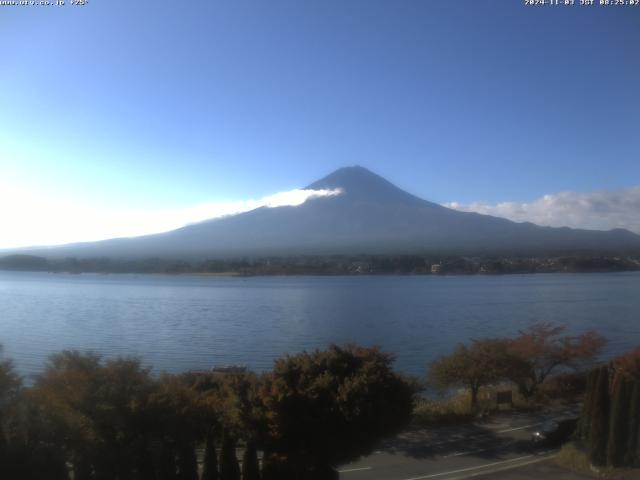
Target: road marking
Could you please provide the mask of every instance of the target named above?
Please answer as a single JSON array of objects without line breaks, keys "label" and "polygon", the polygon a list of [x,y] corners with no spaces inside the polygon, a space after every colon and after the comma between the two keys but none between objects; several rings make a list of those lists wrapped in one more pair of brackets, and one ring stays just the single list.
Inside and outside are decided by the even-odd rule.
[{"label": "road marking", "polygon": [[525,462],[513,465],[509,465],[481,472],[477,472],[467,475],[456,477],[452,477],[447,480],[464,480],[470,478],[492,474],[508,470],[525,466],[541,462],[542,461],[548,460],[557,456],[557,454],[553,454],[542,458],[538,458]]},{"label": "road marking", "polygon": [[369,466],[370,467],[363,467],[347,469],[342,470],[338,470],[339,473],[346,473],[358,471],[370,470],[373,468]]},{"label": "road marking", "polygon": [[462,469],[432,474],[418,477],[414,477],[404,480],[422,480],[447,475],[481,469],[493,466],[500,465],[530,458],[531,458],[535,455],[527,455],[525,456],[516,458],[504,461],[470,467]]},{"label": "road marking", "polygon": [[538,423],[517,427],[507,429],[498,431],[496,433],[500,434],[501,433],[505,433],[513,431],[525,429],[533,427],[540,425],[542,425],[544,422],[540,423]]},{"label": "road marking", "polygon": [[428,446],[436,446],[465,441],[486,437],[490,437],[494,435],[494,432],[489,432],[487,433],[482,433],[474,435],[470,435],[466,436],[463,434],[459,434],[458,438],[452,438],[448,440],[441,441],[428,443]]},{"label": "road marking", "polygon": [[455,453],[442,456],[442,458],[445,458],[461,456],[470,454],[483,452],[485,451],[501,449],[508,447],[514,444],[516,442],[510,442],[510,443],[499,445],[494,446],[486,448],[469,451],[463,452],[457,452]]}]

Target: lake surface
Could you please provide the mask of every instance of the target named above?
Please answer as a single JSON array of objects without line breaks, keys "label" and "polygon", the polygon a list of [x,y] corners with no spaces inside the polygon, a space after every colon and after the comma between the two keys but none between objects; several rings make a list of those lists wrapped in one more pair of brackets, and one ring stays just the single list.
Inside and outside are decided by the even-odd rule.
[{"label": "lake surface", "polygon": [[450,352],[456,343],[479,337],[512,335],[538,321],[565,323],[572,334],[595,328],[610,340],[603,356],[615,355],[640,344],[640,273],[511,275],[505,276],[377,276],[332,277],[256,277],[248,278],[143,275],[63,274],[0,272],[0,343],[4,345],[4,355],[13,359],[20,373],[26,376],[41,371],[50,353],[66,349],[92,350],[108,356],[136,355],[155,370],[177,372],[193,369],[205,369],[218,364],[244,364],[259,371],[269,369],[275,357],[337,343],[355,342],[365,345],[379,345],[396,355],[396,368],[409,373],[423,375],[427,364],[439,355]]}]

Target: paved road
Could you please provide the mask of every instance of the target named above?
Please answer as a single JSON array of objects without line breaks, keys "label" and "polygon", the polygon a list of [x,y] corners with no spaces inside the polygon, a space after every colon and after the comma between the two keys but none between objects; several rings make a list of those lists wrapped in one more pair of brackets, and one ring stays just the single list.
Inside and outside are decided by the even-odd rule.
[{"label": "paved road", "polygon": [[542,479],[549,480],[593,480],[594,476],[589,476],[569,471],[556,465],[551,461],[542,461],[539,462],[498,472],[493,472],[489,474],[477,476],[478,480],[538,480]]},{"label": "paved road", "polygon": [[[487,478],[512,478],[508,476],[492,476],[498,472],[510,471],[516,467],[524,467],[522,479],[535,479],[542,478],[537,474],[527,474],[528,469],[535,471],[534,465],[550,465],[548,461],[555,455],[556,451],[532,449],[530,442],[531,431],[542,423],[553,418],[577,415],[578,406],[559,408],[547,413],[532,414],[505,413],[497,415],[486,421],[454,427],[442,427],[408,431],[382,443],[374,453],[339,469],[341,480],[453,480],[483,476]],[[579,479],[579,476],[567,477],[545,476],[546,480]]]}]

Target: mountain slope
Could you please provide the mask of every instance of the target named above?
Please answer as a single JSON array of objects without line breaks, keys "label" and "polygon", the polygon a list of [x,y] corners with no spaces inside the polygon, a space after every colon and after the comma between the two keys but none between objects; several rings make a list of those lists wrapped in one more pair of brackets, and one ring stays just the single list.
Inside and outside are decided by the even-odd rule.
[{"label": "mountain slope", "polygon": [[556,252],[604,252],[609,253],[640,249],[640,236],[625,230],[597,231],[544,227],[528,223],[517,223],[501,218],[452,210],[416,197],[398,188],[386,180],[362,167],[348,167],[336,171],[324,178],[309,185],[308,189],[342,189],[338,196],[314,198],[296,207],[261,208],[234,216],[211,220],[188,226],[166,233],[133,238],[111,240],[44,249],[32,249],[30,253],[49,256],[136,258],[150,257],[189,258],[275,255],[372,253],[370,254],[439,253],[479,254],[486,253],[517,253],[530,254]]}]

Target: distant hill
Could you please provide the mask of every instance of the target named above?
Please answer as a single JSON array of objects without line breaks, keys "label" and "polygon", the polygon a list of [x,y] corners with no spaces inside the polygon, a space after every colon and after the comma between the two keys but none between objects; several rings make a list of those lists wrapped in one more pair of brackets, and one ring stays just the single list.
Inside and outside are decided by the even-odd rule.
[{"label": "distant hill", "polygon": [[79,258],[102,257],[131,259],[152,257],[186,259],[223,257],[352,254],[407,254],[412,253],[532,255],[543,254],[640,252],[640,236],[623,229],[604,231],[543,227],[528,223],[518,223],[492,216],[456,211],[411,195],[363,167],[355,166],[340,169],[306,187],[310,189],[342,189],[338,196],[314,198],[298,206],[262,207],[249,212],[190,225],[167,233],[46,248],[35,248],[20,252],[52,258],[70,256]]}]

